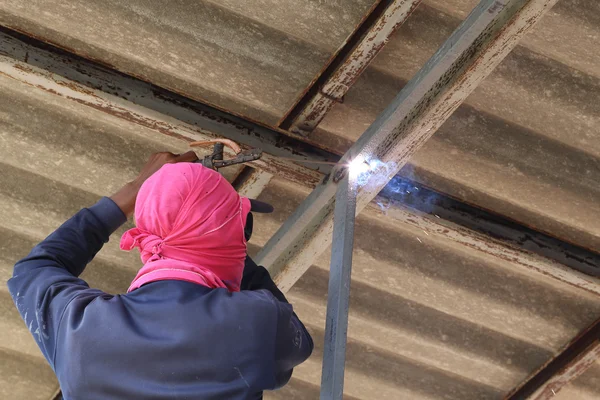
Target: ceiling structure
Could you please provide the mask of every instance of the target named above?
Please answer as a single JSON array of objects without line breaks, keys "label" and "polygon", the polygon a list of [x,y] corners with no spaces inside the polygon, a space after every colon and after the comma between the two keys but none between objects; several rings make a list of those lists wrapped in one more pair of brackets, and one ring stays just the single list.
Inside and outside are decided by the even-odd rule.
[{"label": "ceiling structure", "polygon": [[[599,281],[565,259],[522,247],[526,240],[510,244],[497,231],[491,240],[484,228],[469,227],[433,210],[444,197],[484,211],[569,246],[593,262],[600,249],[599,191],[600,173],[600,56],[599,47],[600,5],[591,0],[560,0],[399,173],[413,187],[396,185],[396,195],[419,187],[432,191],[419,211],[404,207],[412,196],[395,196],[400,205],[366,208],[357,220],[345,392],[348,398],[431,399],[504,398],[600,317]],[[386,3],[365,0],[284,2],[272,0],[175,2],[78,0],[62,2],[4,0],[0,5],[0,25],[29,36],[33,40],[5,31],[0,42],[0,143],[1,275],[6,281],[15,261],[78,209],[115,190],[133,176],[149,153],[161,150],[184,151],[188,141],[214,135],[231,136],[276,156],[335,161],[351,146],[476,6],[477,0],[421,1],[369,66],[312,132],[293,133],[285,130],[288,115],[342,54]],[[59,387],[3,287],[0,291],[3,311],[0,321],[2,362],[0,394],[18,399],[50,399]],[[258,217],[251,252],[256,255],[329,169],[321,165],[319,173],[302,165],[266,156],[243,188],[276,206],[275,214]],[[324,253],[287,293],[318,345],[312,358],[296,370],[290,385],[270,398],[316,398],[319,390],[329,258]],[[123,293],[140,264],[136,256],[118,251],[117,235],[85,273],[90,284],[112,293]],[[557,399],[593,399],[600,395],[600,368],[596,363],[557,394]],[[225,173],[232,182],[241,171],[234,167]],[[38,49],[38,41],[58,46]]]}]

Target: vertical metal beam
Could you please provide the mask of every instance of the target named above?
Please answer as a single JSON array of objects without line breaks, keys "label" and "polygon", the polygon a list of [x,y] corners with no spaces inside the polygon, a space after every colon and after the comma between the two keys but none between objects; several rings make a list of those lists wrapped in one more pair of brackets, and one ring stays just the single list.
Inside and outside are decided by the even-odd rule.
[{"label": "vertical metal beam", "polygon": [[553,398],[564,386],[573,381],[582,374],[600,358],[600,318],[575,338],[566,346],[562,352],[552,359],[524,383],[507,396],[504,400],[548,400]]},{"label": "vertical metal beam", "polygon": [[[361,211],[437,130],[479,84],[503,59],[516,45],[521,38],[558,0],[483,0],[407,85],[342,158],[342,162],[349,162],[358,157],[378,162],[382,166],[374,170],[361,186],[357,199],[357,211]],[[333,201],[337,184],[331,179],[325,179],[307,198],[262,249],[257,258],[257,262],[268,267],[277,284],[284,291],[289,289],[331,242],[331,235],[333,224]],[[335,168],[330,177],[335,176]]]},{"label": "vertical metal beam", "polygon": [[306,95],[288,115],[280,126],[293,132],[306,136],[316,128],[336,102],[341,102],[344,96],[389,40],[391,36],[407,19],[422,0],[383,0],[364,23],[366,29],[357,31],[347,44],[349,50],[340,52],[338,61],[334,60],[331,67],[325,70],[321,78],[315,82],[314,89],[309,91]]},{"label": "vertical metal beam", "polygon": [[321,390],[321,400],[341,400],[343,396],[344,374],[348,322],[349,302],[356,207],[357,185],[357,178],[352,170],[343,178],[338,187],[335,201],[334,226],[329,280],[326,323]]}]

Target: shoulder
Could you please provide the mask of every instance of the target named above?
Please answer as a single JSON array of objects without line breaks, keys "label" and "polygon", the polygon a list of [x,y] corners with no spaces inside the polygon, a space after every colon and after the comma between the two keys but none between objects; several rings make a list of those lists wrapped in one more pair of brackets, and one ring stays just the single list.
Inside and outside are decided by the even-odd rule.
[{"label": "shoulder", "polygon": [[261,289],[252,291],[243,291],[231,293],[231,303],[239,312],[246,315],[250,315],[254,318],[275,327],[283,320],[288,319],[293,312],[291,305],[280,301],[268,290]]},{"label": "shoulder", "polygon": [[249,308],[266,312],[277,312],[281,303],[267,290],[260,289],[262,290],[232,292],[230,295],[231,300],[237,307],[244,308]]}]

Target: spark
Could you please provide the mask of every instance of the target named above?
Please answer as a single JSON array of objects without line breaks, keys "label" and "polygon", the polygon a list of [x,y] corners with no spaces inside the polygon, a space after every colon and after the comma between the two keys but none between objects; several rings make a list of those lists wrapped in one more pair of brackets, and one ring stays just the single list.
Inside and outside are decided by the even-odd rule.
[{"label": "spark", "polygon": [[424,233],[429,236],[429,235],[424,229],[423,231]]},{"label": "spark", "polygon": [[439,219],[442,217],[438,216],[440,215],[434,214],[436,218],[437,217]]},{"label": "spark", "polygon": [[552,388],[551,390],[554,396],[556,396],[556,394],[554,390]]},{"label": "spark", "polygon": [[355,158],[349,164],[349,169],[352,175],[357,176],[370,170],[372,168],[362,156],[358,156]]},{"label": "spark", "polygon": [[423,243],[419,237],[416,237],[419,242],[422,243]]}]

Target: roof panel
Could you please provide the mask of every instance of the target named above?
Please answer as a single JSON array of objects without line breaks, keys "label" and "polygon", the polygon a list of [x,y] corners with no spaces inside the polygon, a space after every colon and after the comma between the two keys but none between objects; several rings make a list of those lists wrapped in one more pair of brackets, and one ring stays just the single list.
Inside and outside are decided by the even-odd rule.
[{"label": "roof panel", "polygon": [[342,7],[341,3],[325,1],[289,2],[254,0],[241,2],[177,1],[166,2],[146,0],[121,1],[79,0],[60,2],[7,0],[0,3],[0,23],[56,44],[89,58],[98,60],[117,69],[186,95],[265,123],[275,124],[295,102],[297,98],[317,75],[374,3],[374,0],[352,0],[352,7]]}]

